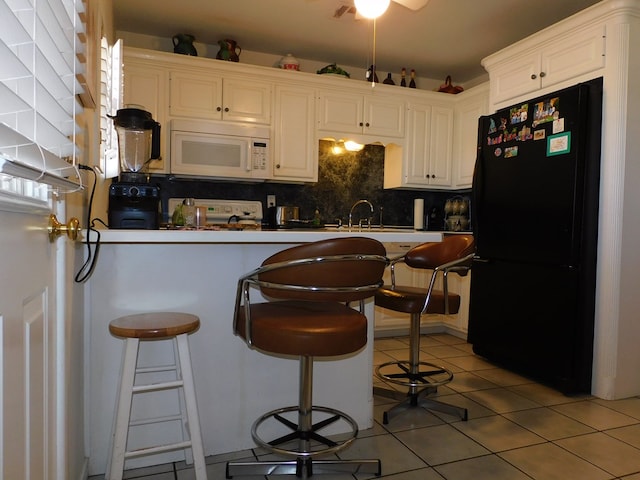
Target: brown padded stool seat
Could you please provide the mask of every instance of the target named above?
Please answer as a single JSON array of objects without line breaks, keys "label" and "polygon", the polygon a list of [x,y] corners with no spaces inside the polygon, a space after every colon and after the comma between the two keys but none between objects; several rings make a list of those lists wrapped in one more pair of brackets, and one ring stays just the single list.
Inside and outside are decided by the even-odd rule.
[{"label": "brown padded stool seat", "polygon": [[[361,313],[343,304],[305,301],[290,301],[255,304],[251,305],[251,316],[253,320],[252,333],[253,344],[256,348],[269,352],[288,355],[337,356],[357,351],[367,343],[367,320]],[[239,313],[238,334],[246,340],[244,312],[242,309]]]},{"label": "brown padded stool seat", "polygon": [[[425,300],[425,289],[417,287],[403,286],[396,290],[394,286],[386,285],[377,292],[375,297],[376,305],[396,311],[406,313],[416,313],[439,314],[445,311],[445,297],[443,292],[437,291],[433,292],[426,311],[423,311]],[[459,295],[454,293],[448,293],[449,311],[450,314],[456,314],[459,310],[461,300]]]},{"label": "brown padded stool seat", "polygon": [[178,312],[157,312],[153,313],[148,313],[136,314],[120,317],[110,322],[109,327],[109,331],[116,336],[126,338],[155,339],[164,339],[176,336],[182,334],[187,334],[197,331],[200,325],[200,321],[197,316],[190,314]]}]

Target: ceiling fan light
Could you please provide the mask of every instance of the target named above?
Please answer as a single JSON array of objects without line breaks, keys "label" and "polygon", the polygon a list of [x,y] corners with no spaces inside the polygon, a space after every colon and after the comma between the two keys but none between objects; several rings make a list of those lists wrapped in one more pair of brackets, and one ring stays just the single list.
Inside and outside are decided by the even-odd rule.
[{"label": "ceiling fan light", "polygon": [[370,19],[374,19],[378,17],[384,13],[387,9],[390,3],[390,0],[355,0],[355,5],[358,12],[363,16]]}]

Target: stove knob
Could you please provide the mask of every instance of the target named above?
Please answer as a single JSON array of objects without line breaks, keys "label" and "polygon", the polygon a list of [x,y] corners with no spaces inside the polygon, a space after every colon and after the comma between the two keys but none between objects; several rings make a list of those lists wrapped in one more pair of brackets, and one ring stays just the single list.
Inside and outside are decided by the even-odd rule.
[{"label": "stove knob", "polygon": [[130,190],[130,196],[137,196],[139,195],[139,191],[138,187],[131,187]]}]

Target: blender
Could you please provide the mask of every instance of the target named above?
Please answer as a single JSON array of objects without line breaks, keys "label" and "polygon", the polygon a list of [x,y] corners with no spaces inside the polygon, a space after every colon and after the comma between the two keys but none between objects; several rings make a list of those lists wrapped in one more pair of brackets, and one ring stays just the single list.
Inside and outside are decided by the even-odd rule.
[{"label": "blender", "polygon": [[119,179],[112,181],[109,190],[109,207],[108,214],[109,228],[159,229],[160,207],[160,192],[159,186],[150,184],[147,171],[149,162],[160,157],[160,124],[152,119],[152,114],[136,106],[128,106],[118,110],[116,116],[108,116],[114,120],[118,141],[120,173]]}]

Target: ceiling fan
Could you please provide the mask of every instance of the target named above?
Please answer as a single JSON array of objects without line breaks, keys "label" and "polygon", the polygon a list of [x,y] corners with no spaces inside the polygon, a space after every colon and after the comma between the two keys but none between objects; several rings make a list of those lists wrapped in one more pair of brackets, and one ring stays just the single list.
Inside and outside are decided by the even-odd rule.
[{"label": "ceiling fan", "polygon": [[[345,13],[349,13],[354,14],[356,19],[361,19],[366,18],[358,12],[354,4],[354,0],[349,0],[345,1],[343,0],[334,12],[334,18],[341,18]],[[409,9],[415,11],[422,9],[430,0],[390,0]]]}]

